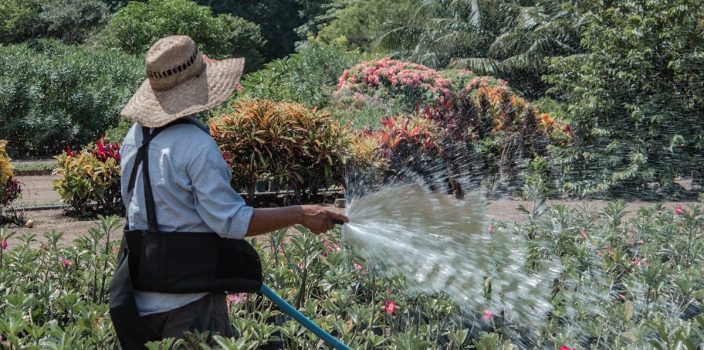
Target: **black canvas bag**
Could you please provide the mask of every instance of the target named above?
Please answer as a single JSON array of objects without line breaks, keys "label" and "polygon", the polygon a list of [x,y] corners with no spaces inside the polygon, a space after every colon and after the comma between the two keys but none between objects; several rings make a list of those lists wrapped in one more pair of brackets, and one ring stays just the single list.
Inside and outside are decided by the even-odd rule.
[{"label": "black canvas bag", "polygon": [[149,174],[148,146],[150,141],[166,128],[177,123],[191,123],[186,119],[181,119],[166,126],[152,130],[142,127],[143,142],[138,150],[128,184],[128,204],[132,195],[136,181],[137,171],[141,164],[142,169],[148,224],[148,230],[129,230],[129,223],[126,223],[117,269],[110,286],[110,312],[117,335],[123,348],[128,349],[143,348],[144,341],[149,341],[143,333],[137,307],[134,298],[134,290],[168,293],[226,292],[259,292],[262,282],[262,273],[260,260],[256,251],[246,240],[221,238],[218,234],[207,232],[159,232]]}]

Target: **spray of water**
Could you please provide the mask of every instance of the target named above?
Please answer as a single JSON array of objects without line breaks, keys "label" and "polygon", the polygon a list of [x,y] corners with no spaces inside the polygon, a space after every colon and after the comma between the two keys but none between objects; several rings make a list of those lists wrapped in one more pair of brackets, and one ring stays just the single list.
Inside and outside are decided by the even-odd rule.
[{"label": "spray of water", "polygon": [[508,320],[521,322],[529,327],[538,327],[551,306],[547,300],[554,279],[560,274],[560,264],[546,260],[538,264],[541,268],[527,269],[528,256],[526,244],[521,236],[502,230],[492,230],[487,219],[487,202],[480,190],[468,192],[461,201],[441,192],[429,190],[427,184],[419,180],[386,184],[372,191],[354,191],[361,185],[352,181],[348,184],[347,213],[351,222],[344,227],[343,241],[358,254],[388,275],[404,275],[410,292],[444,292],[470,314],[476,315],[487,311],[496,314],[500,314]]}]

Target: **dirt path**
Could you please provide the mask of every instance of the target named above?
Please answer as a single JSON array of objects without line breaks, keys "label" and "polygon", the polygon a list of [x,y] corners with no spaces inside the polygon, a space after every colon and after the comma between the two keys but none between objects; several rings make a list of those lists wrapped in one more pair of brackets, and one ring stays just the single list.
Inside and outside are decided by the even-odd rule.
[{"label": "dirt path", "polygon": [[[36,234],[39,241],[44,241],[43,233],[53,230],[65,232],[60,244],[71,244],[74,240],[87,232],[89,228],[96,227],[97,220],[79,220],[65,216],[63,210],[43,210],[39,211],[25,211],[26,218],[34,221],[34,228],[13,228],[17,236],[27,233]],[[57,177],[53,176],[28,176],[19,178],[25,185],[25,191],[22,199],[15,205],[19,207],[62,204],[58,195],[53,189],[50,183]],[[493,221],[501,221],[511,223],[524,221],[526,216],[515,209],[523,204],[528,210],[532,208],[533,203],[528,201],[502,200],[489,202],[489,219]],[[551,206],[561,204],[571,208],[580,208],[585,205],[594,210],[602,210],[609,202],[600,200],[588,201],[574,201],[554,200],[547,203]],[[628,213],[625,218],[631,218],[636,214],[639,208],[651,206],[656,203],[650,202],[629,202],[626,209]],[[678,204],[685,206],[698,204],[694,202],[662,202],[666,207],[673,208]],[[121,231],[115,235],[116,240],[121,238]],[[10,243],[15,243],[16,237]]]},{"label": "dirt path", "polygon": [[23,183],[23,189],[22,198],[15,203],[15,206],[20,207],[42,206],[49,205],[55,205],[62,204],[61,200],[57,192],[53,190],[52,182],[59,177],[52,175],[47,175],[45,176],[18,176],[17,179]]}]

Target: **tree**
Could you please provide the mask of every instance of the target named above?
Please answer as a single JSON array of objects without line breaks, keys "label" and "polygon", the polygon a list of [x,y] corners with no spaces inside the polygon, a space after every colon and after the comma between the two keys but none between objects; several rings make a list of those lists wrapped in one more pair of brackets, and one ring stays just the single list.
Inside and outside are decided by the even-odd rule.
[{"label": "tree", "polygon": [[589,52],[584,54],[552,59],[549,66],[555,73],[547,77],[548,83],[555,84],[550,93],[567,104],[566,110],[573,127],[575,146],[560,153],[557,162],[563,173],[566,188],[580,194],[609,191],[618,194],[632,194],[650,189],[654,183],[665,195],[672,195],[679,187],[673,183],[676,176],[690,177],[701,185],[704,174],[704,80],[704,56],[700,53],[704,44],[704,7],[699,0],[631,1],[611,2],[584,1],[579,8],[587,20],[581,43]]},{"label": "tree", "polygon": [[104,25],[109,11],[108,7],[102,0],[49,0],[45,1],[33,0],[7,0],[0,3],[0,13],[4,14],[0,18],[0,43],[16,43],[28,40],[46,37],[57,38],[69,43],[78,43],[82,42],[93,33]]},{"label": "tree", "polygon": [[46,37],[58,38],[68,43],[82,43],[97,29],[103,27],[107,20],[109,9],[105,3],[99,0],[50,0],[42,2],[39,18],[44,28]]},{"label": "tree", "polygon": [[421,2],[417,0],[414,14],[388,23],[378,39],[380,47],[391,51],[397,56],[407,58],[419,63],[434,67],[470,68],[482,74],[489,74],[508,80],[514,89],[531,98],[542,96],[547,88],[541,78],[546,72],[545,58],[580,52],[578,37],[582,21],[568,6],[557,0],[510,1],[468,0],[430,0]]},{"label": "tree", "polygon": [[198,45],[201,51],[215,58],[233,57],[238,56],[246,58],[246,70],[250,71],[259,67],[263,61],[261,51],[264,43],[259,26],[244,19],[227,14],[214,16],[209,8],[187,0],[151,0],[145,3],[132,2],[120,9],[113,15],[105,28],[99,35],[99,42],[104,46],[110,48],[118,48],[130,54],[144,54],[155,41],[162,37],[170,35],[190,35]]},{"label": "tree", "polygon": [[330,22],[321,28],[318,33],[317,38],[326,42],[331,43],[336,41],[345,43],[349,49],[356,49],[368,52],[373,51],[375,41],[382,30],[386,22],[394,19],[401,20],[410,16],[415,10],[416,1],[410,0],[397,1],[392,3],[382,0],[339,0],[335,5],[330,7],[330,13],[318,21],[324,22],[326,20]]},{"label": "tree", "polygon": [[294,43],[300,39],[294,29],[302,24],[304,20],[301,16],[302,7],[299,0],[241,0],[237,1],[223,0],[196,0],[201,4],[210,6],[215,14],[227,14],[240,17],[259,25],[266,43],[261,51],[266,61],[283,57],[295,51]]}]

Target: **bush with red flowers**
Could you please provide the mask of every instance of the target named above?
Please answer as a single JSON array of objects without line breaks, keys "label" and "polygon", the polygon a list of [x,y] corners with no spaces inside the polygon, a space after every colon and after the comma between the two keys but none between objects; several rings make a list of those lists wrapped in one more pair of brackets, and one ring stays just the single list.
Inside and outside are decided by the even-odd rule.
[{"label": "bush with red flowers", "polygon": [[88,146],[79,151],[72,151],[68,146],[62,154],[55,157],[59,166],[53,172],[59,176],[53,184],[63,201],[70,206],[69,214],[84,217],[93,217],[99,214],[119,214],[123,212],[123,205],[120,190],[120,156],[119,151],[120,145],[116,143],[108,143],[102,136],[96,143]]},{"label": "bush with red flowers", "polygon": [[[497,184],[514,192],[527,180],[548,186],[550,176],[543,158],[548,152],[549,146],[560,147],[567,145],[570,140],[570,128],[545,113],[540,113],[538,109],[503,86],[490,86],[481,79],[471,82],[459,92],[448,95],[442,102],[420,107],[417,112],[383,119],[381,126],[375,130],[368,129],[358,136],[363,140],[374,139],[377,151],[376,156],[383,160],[385,181],[409,175],[419,176],[433,189],[445,190],[461,198],[467,189],[462,187],[483,185],[495,189]],[[371,142],[353,142],[353,144],[364,145]],[[444,183],[437,183],[438,178]]]}]

